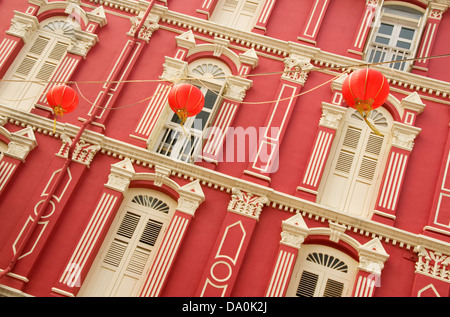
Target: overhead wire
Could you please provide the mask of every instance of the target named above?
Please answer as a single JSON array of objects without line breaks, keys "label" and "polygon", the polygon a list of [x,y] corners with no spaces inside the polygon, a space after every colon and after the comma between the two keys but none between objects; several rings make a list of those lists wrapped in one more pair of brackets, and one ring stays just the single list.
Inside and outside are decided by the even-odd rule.
[{"label": "overhead wire", "polygon": [[[77,89],[83,99],[93,106],[106,110],[117,110],[132,107],[151,99],[166,91],[179,82],[193,80],[199,81],[204,87],[208,88],[205,83],[211,79],[226,79],[232,77],[251,77],[277,75],[282,74],[296,72],[301,72],[301,69],[297,71],[279,71],[241,75],[234,75],[216,76],[209,78],[205,77],[201,78],[193,77],[179,78],[156,93],[138,101],[123,106],[111,107],[101,107],[88,99],[83,93],[79,85],[84,84],[115,84],[136,83],[169,82],[165,79],[141,79],[129,80],[107,81],[96,80],[82,81],[55,81],[4,79],[0,79],[0,82],[9,82],[47,84],[64,84],[69,85],[73,84]],[[294,98],[307,94],[335,80],[344,74],[349,72],[353,69],[364,67],[371,67],[379,65],[398,63],[409,62],[420,60],[434,59],[439,58],[450,57],[450,53],[431,56],[410,58],[392,61],[386,61],[366,63],[368,62],[348,65],[339,65],[323,67],[312,66],[307,72],[331,70],[344,70],[336,76],[307,90],[303,91],[298,94],[292,96],[274,100],[262,101],[241,101],[240,104],[264,104],[277,102]],[[41,97],[45,92],[38,95],[30,97],[15,100],[2,98],[4,100],[18,102]]]}]

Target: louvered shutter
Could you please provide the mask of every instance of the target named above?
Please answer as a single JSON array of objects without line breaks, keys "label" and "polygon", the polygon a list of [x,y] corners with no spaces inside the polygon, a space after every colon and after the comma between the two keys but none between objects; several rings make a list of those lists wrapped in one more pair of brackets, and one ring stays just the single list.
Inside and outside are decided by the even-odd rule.
[{"label": "louvered shutter", "polygon": [[326,286],[325,284],[325,289],[323,295],[323,297],[342,297],[342,295],[344,287],[344,283],[331,279],[327,279]]},{"label": "louvered shutter", "polygon": [[298,288],[297,289],[296,296],[301,297],[313,297],[315,294],[316,289],[318,280],[319,279],[319,275],[307,271],[303,271]]},{"label": "louvered shutter", "polygon": [[224,0],[218,4],[211,19],[214,22],[224,25],[236,28],[240,30],[246,31],[250,31],[254,23],[258,17],[257,15],[262,4],[263,0]]},{"label": "louvered shutter", "polygon": [[377,174],[376,174],[382,147],[384,143],[384,137],[376,135],[371,131],[367,129],[365,138],[363,143],[363,147],[360,152],[358,162],[356,166],[355,173],[353,176],[349,194],[344,209],[350,213],[358,216],[362,216],[366,212],[369,207],[370,200],[371,200]]},{"label": "louvered shutter", "polygon": [[39,97],[45,88],[52,75],[64,56],[68,48],[70,39],[65,41],[48,36],[38,35],[29,49],[15,68],[8,74],[4,77],[14,81],[4,83],[0,89],[0,100],[12,107],[24,111],[29,111],[34,103]]},{"label": "louvered shutter", "polygon": [[163,227],[163,222],[153,219],[152,216],[136,210],[126,212],[121,220],[118,228],[107,247],[102,258],[101,263],[97,272],[97,277],[94,284],[99,285],[99,287],[93,286],[88,296],[130,296],[135,290],[148,265],[151,253],[159,238]]},{"label": "louvered shutter", "polygon": [[384,137],[376,135],[368,127],[346,124],[344,130],[344,136],[336,149],[337,157],[331,167],[329,175],[323,190],[321,201],[322,204],[359,216],[363,216],[367,211],[370,201],[376,179],[382,147],[385,143]]},{"label": "louvered shutter", "polygon": [[337,157],[336,161],[333,165],[324,190],[321,203],[327,206],[339,209],[343,209],[346,202],[346,197],[348,193],[352,176],[352,171],[354,171],[357,160],[357,154],[360,147],[363,130],[360,128],[348,126],[345,132],[344,137],[337,151]]}]

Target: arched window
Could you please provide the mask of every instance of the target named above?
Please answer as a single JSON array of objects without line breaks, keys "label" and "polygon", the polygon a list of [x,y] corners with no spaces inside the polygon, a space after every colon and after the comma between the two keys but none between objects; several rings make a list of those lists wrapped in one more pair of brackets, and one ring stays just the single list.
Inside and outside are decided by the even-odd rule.
[{"label": "arched window", "polygon": [[225,76],[231,73],[225,63],[215,59],[201,59],[189,64],[188,73],[192,79],[186,81],[191,84],[197,86],[203,93],[205,97],[205,103],[202,111],[194,117],[188,117],[182,128],[179,118],[175,113],[171,112],[157,140],[155,150],[156,152],[184,162],[194,162],[202,147],[207,127],[211,124],[218,107],[222,101],[221,96],[225,87],[226,81]]},{"label": "arched window", "polygon": [[339,129],[324,172],[324,176],[319,188],[318,202],[323,205],[361,217],[370,217],[370,208],[376,195],[374,195],[378,180],[381,178],[383,168],[382,163],[388,153],[386,149],[393,120],[388,111],[381,107],[371,112],[369,120],[384,136],[377,136],[364,121],[359,112],[352,108],[348,109],[341,129]]},{"label": "arched window", "polygon": [[265,2],[265,0],[219,0],[211,17],[210,21],[244,31],[249,31],[253,28]]},{"label": "arched window", "polygon": [[118,296],[136,296],[139,291],[142,281],[146,278],[146,273],[150,268],[152,257],[159,245],[165,230],[176,207],[176,202],[166,195],[156,191],[143,189],[129,189],[120,209],[90,270],[79,292],[79,296],[105,296],[109,297]]},{"label": "arched window", "polygon": [[[423,12],[412,7],[394,4],[385,4],[381,10],[377,20],[370,39],[367,46],[365,58],[367,62],[373,63],[389,61],[397,61],[414,57],[416,51],[419,44],[419,36],[423,27]],[[412,62],[410,61],[386,64],[385,65],[391,68],[407,71]]]},{"label": "arched window", "polygon": [[50,78],[55,71],[65,55],[74,35],[75,25],[70,21],[64,17],[54,17],[41,22],[39,30],[36,33],[24,47],[5,75],[4,80],[0,85],[0,102],[12,108],[27,112],[31,110],[38,99],[44,90]]},{"label": "arched window", "polygon": [[357,269],[357,262],[346,254],[333,248],[320,245],[303,245],[299,251],[299,255],[287,292],[287,296],[308,297],[341,297],[350,296]]}]

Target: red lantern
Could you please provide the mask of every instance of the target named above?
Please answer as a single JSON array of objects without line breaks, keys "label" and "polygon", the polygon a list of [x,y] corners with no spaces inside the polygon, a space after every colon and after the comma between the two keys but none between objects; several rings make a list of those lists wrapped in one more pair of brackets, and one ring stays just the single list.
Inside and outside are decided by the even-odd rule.
[{"label": "red lantern", "polygon": [[179,84],[172,87],[168,95],[168,100],[170,108],[177,114],[181,121],[182,126],[188,117],[196,116],[202,109],[204,105],[204,98],[203,94],[200,89],[192,85],[188,84]]},{"label": "red lantern", "polygon": [[49,90],[46,95],[48,103],[53,109],[55,116],[55,122],[53,132],[55,132],[56,124],[56,116],[60,115],[61,117],[65,113],[71,112],[77,107],[78,103],[78,96],[74,90],[70,87],[65,85],[56,85]]},{"label": "red lantern", "polygon": [[389,85],[387,80],[383,74],[376,70],[367,68],[358,70],[350,74],[343,82],[342,90],[343,98],[349,106],[359,111],[368,125],[369,125],[376,134],[381,135],[372,124],[368,121],[367,117],[370,111],[379,107],[386,101],[389,94]]}]

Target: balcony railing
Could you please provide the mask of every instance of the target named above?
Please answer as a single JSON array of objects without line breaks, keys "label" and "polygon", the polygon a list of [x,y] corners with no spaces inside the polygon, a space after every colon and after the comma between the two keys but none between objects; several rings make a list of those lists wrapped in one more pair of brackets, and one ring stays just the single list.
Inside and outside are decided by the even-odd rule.
[{"label": "balcony railing", "polygon": [[[375,63],[393,61],[399,61],[412,58],[413,52],[412,50],[409,50],[382,44],[378,43],[372,43],[368,50],[367,55],[367,62],[371,63]],[[401,61],[403,62],[398,62],[386,64],[385,65],[391,68],[404,71],[408,71],[411,61]]]}]

